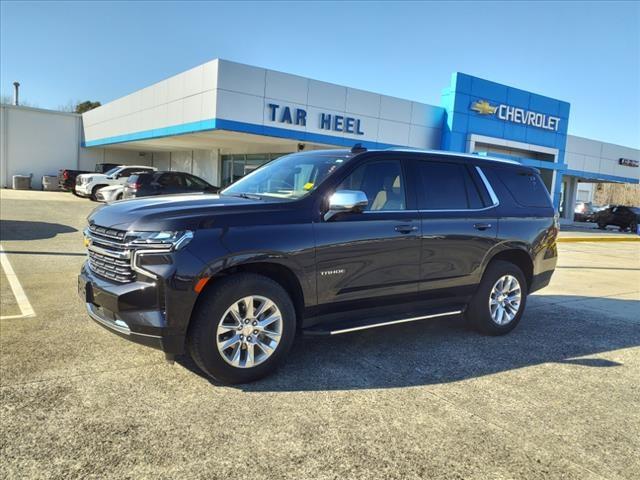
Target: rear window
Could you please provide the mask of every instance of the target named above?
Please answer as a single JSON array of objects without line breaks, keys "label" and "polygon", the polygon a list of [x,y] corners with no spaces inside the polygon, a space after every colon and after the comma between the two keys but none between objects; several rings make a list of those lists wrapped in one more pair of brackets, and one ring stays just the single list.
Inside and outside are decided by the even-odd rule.
[{"label": "rear window", "polygon": [[511,169],[497,169],[497,175],[512,195],[518,204],[528,207],[547,207],[551,206],[551,202],[548,190],[539,175],[533,172]]},{"label": "rear window", "polygon": [[128,184],[132,184],[136,183],[140,184],[144,184],[148,183],[152,176],[153,175],[141,173],[136,174],[134,173],[128,177],[127,182]]},{"label": "rear window", "polygon": [[418,191],[418,204],[420,209],[435,210],[455,210],[480,209],[485,206],[478,190],[468,170],[465,165],[435,161],[420,161],[417,165],[420,179]]}]

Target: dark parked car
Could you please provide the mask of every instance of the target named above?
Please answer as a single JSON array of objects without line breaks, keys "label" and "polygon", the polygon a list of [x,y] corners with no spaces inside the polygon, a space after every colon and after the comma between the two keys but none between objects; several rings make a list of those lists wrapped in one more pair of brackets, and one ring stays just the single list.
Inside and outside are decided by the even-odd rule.
[{"label": "dark parked car", "polygon": [[90,215],[86,234],[89,256],[79,276],[79,290],[91,317],[106,328],[130,340],[164,350],[168,359],[187,350],[200,368],[220,382],[233,383],[252,381],[269,373],[286,358],[297,331],[312,335],[335,335],[398,323],[463,316],[482,333],[499,336],[512,330],[522,318],[528,294],[548,285],[557,262],[557,221],[550,197],[537,170],[514,162],[461,154],[397,150],[369,151],[356,147],[352,150],[311,151],[284,156],[262,166],[222,191],[220,195],[153,197],[114,203],[97,209]]},{"label": "dark parked car", "polygon": [[637,232],[638,224],[640,217],[640,208],[636,207],[622,206],[610,206],[610,207],[596,213],[593,217],[593,221],[597,224],[599,229],[604,229],[609,225],[613,225],[619,227],[620,230],[624,230],[628,229],[633,232]]},{"label": "dark parked car", "polygon": [[106,163],[97,163],[94,172],[87,171],[64,169],[59,170],[58,179],[59,189],[66,191],[75,191],[76,177],[81,174],[90,173],[104,173],[118,166],[118,164]]},{"label": "dark parked car", "polygon": [[204,180],[196,176],[183,172],[157,171],[159,172],[142,173],[131,175],[124,186],[123,195],[123,199],[126,199],[156,195],[163,195],[181,193],[192,193],[196,192],[215,193],[219,192],[219,187],[212,186]]},{"label": "dark parked car", "polygon": [[574,212],[574,221],[581,222],[593,222],[594,216],[595,214],[607,207],[595,205],[590,202],[577,202]]}]

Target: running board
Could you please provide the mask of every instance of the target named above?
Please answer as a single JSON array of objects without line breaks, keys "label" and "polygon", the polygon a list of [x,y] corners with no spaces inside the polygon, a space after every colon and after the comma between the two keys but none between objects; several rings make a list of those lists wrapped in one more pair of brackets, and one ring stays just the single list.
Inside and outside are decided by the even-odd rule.
[{"label": "running board", "polygon": [[317,336],[332,335],[336,335],[369,329],[393,325],[424,320],[459,315],[463,313],[463,309],[457,309],[455,310],[430,314],[390,320],[375,319],[368,322],[361,321],[357,323],[353,322],[336,322],[329,324],[320,324],[303,330],[304,335]]}]

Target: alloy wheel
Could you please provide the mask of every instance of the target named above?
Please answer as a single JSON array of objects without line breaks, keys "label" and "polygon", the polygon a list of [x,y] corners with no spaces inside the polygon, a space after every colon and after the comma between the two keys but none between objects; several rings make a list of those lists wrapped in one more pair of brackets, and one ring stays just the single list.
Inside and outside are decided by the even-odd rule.
[{"label": "alloy wheel", "polygon": [[218,324],[216,335],[216,342],[218,350],[225,361],[236,368],[249,368],[257,366],[267,360],[276,350],[280,342],[283,324],[281,312],[275,303],[268,298],[261,296],[247,296],[237,301],[226,310]]},{"label": "alloy wheel", "polygon": [[489,307],[492,320],[499,325],[505,325],[514,320],[520,308],[522,296],[521,286],[517,278],[512,275],[504,275],[498,279],[491,290],[489,302]]}]

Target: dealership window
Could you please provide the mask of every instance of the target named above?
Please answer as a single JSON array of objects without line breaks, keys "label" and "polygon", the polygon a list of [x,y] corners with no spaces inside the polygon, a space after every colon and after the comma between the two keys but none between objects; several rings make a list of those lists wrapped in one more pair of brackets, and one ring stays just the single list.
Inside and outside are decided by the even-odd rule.
[{"label": "dealership window", "polygon": [[221,186],[225,187],[236,181],[254,170],[260,166],[274,159],[286,154],[283,153],[267,153],[265,154],[244,154],[222,155],[221,160],[222,167]]}]

